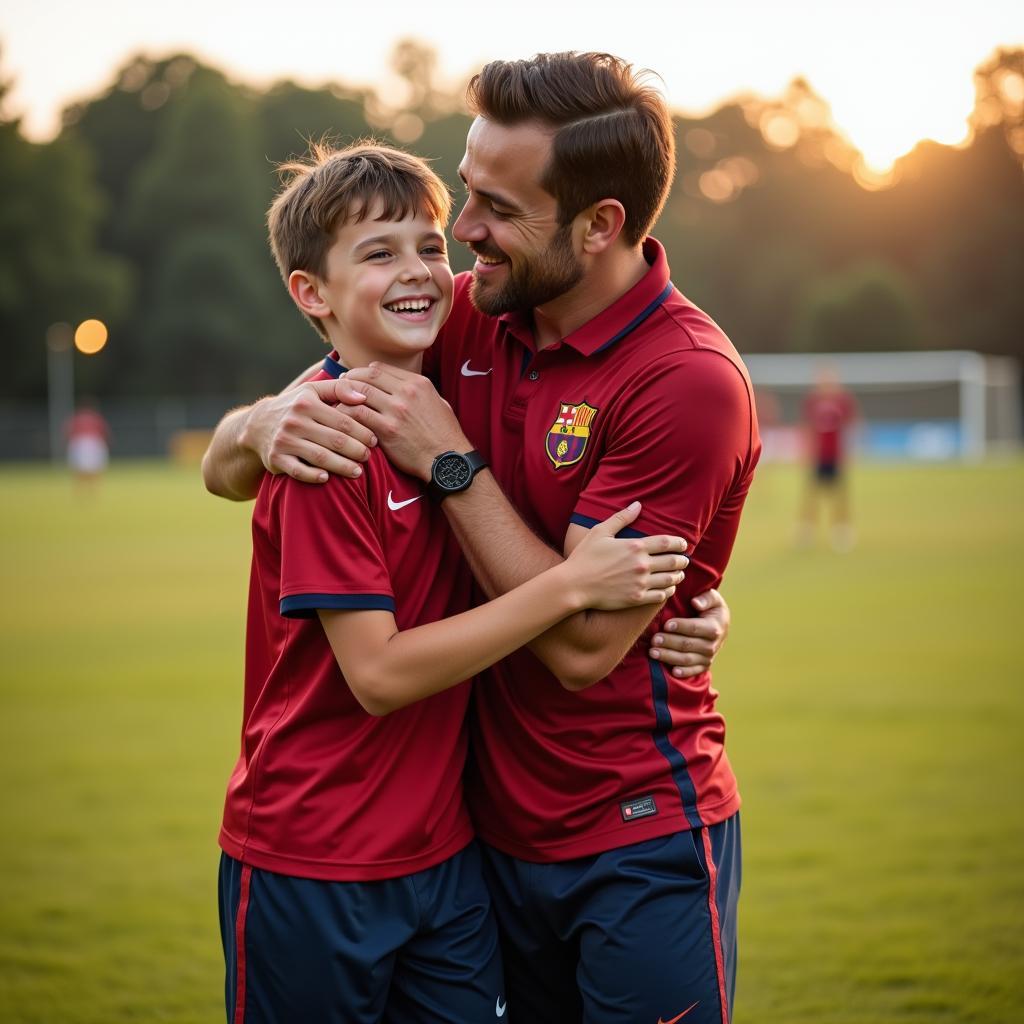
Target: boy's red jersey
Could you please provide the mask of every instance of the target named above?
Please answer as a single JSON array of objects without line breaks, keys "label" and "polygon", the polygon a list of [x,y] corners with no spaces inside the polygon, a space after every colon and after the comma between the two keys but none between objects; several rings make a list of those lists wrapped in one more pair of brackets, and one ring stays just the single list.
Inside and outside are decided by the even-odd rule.
[{"label": "boy's red jersey", "polygon": [[[253,553],[247,621],[244,711],[240,755],[229,784],[219,844],[230,856],[256,867],[295,876],[344,881],[398,877],[438,864],[468,844],[473,834],[463,801],[462,774],[466,750],[464,719],[469,693],[467,682],[383,717],[370,716],[356,701],[339,668],[317,613],[318,609],[391,609],[401,630],[444,618],[468,607],[470,580],[457,544],[439,507],[428,498],[421,482],[394,469],[376,448],[359,480],[332,478],[323,485],[304,485],[284,476],[264,477],[252,518]],[[339,365],[328,359],[325,372],[337,377]]]}]

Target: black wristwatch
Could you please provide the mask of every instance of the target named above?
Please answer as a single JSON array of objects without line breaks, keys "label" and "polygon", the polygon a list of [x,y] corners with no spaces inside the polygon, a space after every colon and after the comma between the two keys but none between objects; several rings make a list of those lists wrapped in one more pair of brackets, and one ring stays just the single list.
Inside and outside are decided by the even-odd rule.
[{"label": "black wristwatch", "polygon": [[434,459],[431,469],[431,478],[428,484],[428,492],[435,500],[439,501],[453,494],[459,493],[468,489],[477,473],[488,465],[480,452],[473,450],[463,454],[450,450],[439,455]]}]

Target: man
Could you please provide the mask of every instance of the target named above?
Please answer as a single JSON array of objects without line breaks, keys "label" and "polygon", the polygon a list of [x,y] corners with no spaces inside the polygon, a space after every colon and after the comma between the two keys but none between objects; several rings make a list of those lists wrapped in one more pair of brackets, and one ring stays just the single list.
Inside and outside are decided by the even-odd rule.
[{"label": "man", "polygon": [[848,438],[857,418],[857,407],[853,396],[843,389],[836,371],[829,366],[818,369],[814,388],[806,395],[802,409],[805,449],[810,471],[806,481],[797,536],[799,545],[807,545],[814,539],[819,499],[832,505],[831,537],[833,548],[839,552],[848,552],[853,548],[854,534],[850,516],[849,486],[846,472]]},{"label": "man", "polygon": [[[624,62],[608,55],[570,53],[488,64],[469,86],[469,103],[475,115],[460,171],[468,196],[452,232],[478,256],[472,274],[458,278],[452,316],[442,332],[435,372],[448,408],[426,378],[381,366],[348,373],[337,396],[359,392],[342,426],[353,437],[343,453],[350,457],[377,436],[395,465],[428,481],[438,454],[479,449],[491,465],[442,505],[486,596],[501,594],[558,563],[625,494],[644,503],[635,534],[674,533],[687,539],[690,568],[669,609],[678,620],[690,616],[696,595],[720,582],[760,449],[749,379],[733,347],[714,323],[673,288],[661,245],[646,236],[663,205],[675,169],[671,121],[663,100]],[[574,615],[495,667],[476,687],[475,770],[467,784],[503,937],[510,1011],[519,1021],[727,1021],[731,1013],[739,869],[738,793],[723,747],[724,727],[707,674],[671,687],[661,666],[637,647],[652,616],[650,610]],[[203,465],[208,487],[232,497],[248,496],[262,468],[251,449],[268,454],[272,437],[306,463],[319,466],[338,439],[321,414],[304,438],[289,427],[298,398],[285,399],[237,412],[223,423]]]}]

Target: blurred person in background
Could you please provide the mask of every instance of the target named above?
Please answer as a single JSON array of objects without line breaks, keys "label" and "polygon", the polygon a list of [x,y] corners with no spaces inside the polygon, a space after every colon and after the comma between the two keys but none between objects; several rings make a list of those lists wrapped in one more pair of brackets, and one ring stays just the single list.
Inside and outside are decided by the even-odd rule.
[{"label": "blurred person in background", "polygon": [[65,429],[68,465],[72,472],[78,488],[85,493],[91,491],[108,464],[110,432],[108,424],[99,412],[93,400],[87,399],[82,401],[67,423]]},{"label": "blurred person in background", "polygon": [[851,520],[848,475],[848,458],[851,431],[857,421],[857,407],[853,396],[842,387],[838,374],[833,367],[822,367],[818,371],[814,388],[805,396],[802,411],[805,456],[809,466],[797,529],[798,546],[809,546],[814,539],[819,503],[824,502],[832,506],[831,543],[836,551],[846,552],[852,549],[855,538]]},{"label": "blurred person in background", "polygon": [[331,470],[348,474],[377,438],[394,464],[425,481],[438,454],[482,450],[493,471],[443,505],[486,597],[504,593],[562,560],[624,496],[644,503],[631,537],[670,531],[687,539],[692,569],[665,611],[673,618],[661,632],[643,609],[575,616],[485,672],[474,692],[473,769],[466,782],[502,935],[510,1011],[518,1021],[613,1024],[656,1019],[725,1024],[733,1007],[740,866],[739,792],[724,747],[725,725],[707,672],[673,686],[670,633],[704,612],[728,562],[760,447],[750,379],[733,346],[713,321],[673,287],[663,246],[647,235],[665,201],[675,168],[672,122],[663,98],[626,62],[606,54],[562,53],[488,64],[469,86],[474,120],[460,171],[467,197],[452,232],[477,256],[473,272],[457,277],[453,308],[425,377],[378,365],[346,373],[342,381],[307,384],[224,418],[204,459],[204,479],[214,494],[251,498],[267,468],[322,486]]}]

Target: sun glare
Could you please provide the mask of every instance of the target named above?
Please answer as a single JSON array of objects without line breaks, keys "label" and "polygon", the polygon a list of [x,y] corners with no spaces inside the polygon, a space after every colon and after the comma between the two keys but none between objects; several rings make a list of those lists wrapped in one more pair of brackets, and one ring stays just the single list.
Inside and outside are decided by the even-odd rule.
[{"label": "sun glare", "polygon": [[943,74],[942,61],[953,52],[949,40],[932,40],[933,47],[908,45],[897,39],[890,39],[874,47],[863,74],[852,76],[829,76],[827,81],[812,82],[828,99],[835,123],[862,155],[867,173],[883,176],[890,172],[895,161],[912,150],[918,142],[927,138],[946,145],[958,145],[969,136],[968,120],[975,101],[974,85],[971,74]]}]

